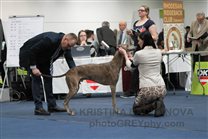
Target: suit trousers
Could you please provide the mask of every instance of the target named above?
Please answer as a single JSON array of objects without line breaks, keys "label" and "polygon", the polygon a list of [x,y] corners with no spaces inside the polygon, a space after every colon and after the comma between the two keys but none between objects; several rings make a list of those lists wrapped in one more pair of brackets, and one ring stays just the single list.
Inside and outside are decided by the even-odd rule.
[{"label": "suit trousers", "polygon": [[[39,76],[36,76],[32,75],[32,93],[35,106],[36,109],[43,108],[42,102],[43,94],[43,89],[41,79]],[[52,82],[52,78],[43,77],[45,78],[43,78],[44,80],[44,84],[46,95],[46,96],[48,107],[56,107],[56,101],[54,96],[53,95]],[[37,66],[37,67],[40,71],[41,73],[45,74],[50,75],[50,64],[45,65]]]}]

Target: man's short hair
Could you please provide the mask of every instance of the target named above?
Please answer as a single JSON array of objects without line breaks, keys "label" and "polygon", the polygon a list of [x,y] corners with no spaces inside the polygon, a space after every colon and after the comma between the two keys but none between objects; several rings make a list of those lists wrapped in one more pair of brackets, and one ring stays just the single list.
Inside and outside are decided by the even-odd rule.
[{"label": "man's short hair", "polygon": [[190,29],[190,26],[186,26],[185,29]]},{"label": "man's short hair", "polygon": [[107,21],[103,21],[102,23],[102,27],[106,26],[109,27],[110,27],[110,23]]},{"label": "man's short hair", "polygon": [[200,16],[205,17],[205,13],[203,12],[199,12],[195,15],[198,16]]},{"label": "man's short hair", "polygon": [[76,40],[78,40],[78,38],[76,34],[74,33],[69,33],[65,35],[68,37],[70,37]]}]

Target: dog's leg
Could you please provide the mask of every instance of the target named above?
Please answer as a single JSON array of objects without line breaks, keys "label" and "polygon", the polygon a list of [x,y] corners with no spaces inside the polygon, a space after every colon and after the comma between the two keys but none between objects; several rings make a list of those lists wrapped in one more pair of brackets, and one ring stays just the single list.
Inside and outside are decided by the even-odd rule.
[{"label": "dog's leg", "polygon": [[71,90],[70,88],[70,90],[66,97],[64,101],[64,107],[69,115],[73,115],[71,116],[75,115],[75,112],[73,111],[72,110],[69,106],[69,102],[71,98],[75,95],[78,90]]},{"label": "dog's leg", "polygon": [[74,78],[66,77],[66,81],[69,89],[69,93],[67,95],[64,101],[64,107],[69,115],[75,115],[75,112],[73,111],[72,110],[69,106],[69,102],[72,97],[77,93],[79,88],[79,84],[78,80]]},{"label": "dog's leg", "polygon": [[120,110],[117,108],[116,103],[116,86],[114,85],[110,85],[112,96],[112,105],[114,112],[119,113],[120,113]]}]

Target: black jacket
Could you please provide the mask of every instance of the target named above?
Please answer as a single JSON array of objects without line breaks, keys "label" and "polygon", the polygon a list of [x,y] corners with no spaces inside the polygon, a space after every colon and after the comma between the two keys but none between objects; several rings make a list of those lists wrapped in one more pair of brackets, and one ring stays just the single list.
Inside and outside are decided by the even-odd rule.
[{"label": "black jacket", "polygon": [[[20,53],[19,55],[20,61],[19,63],[21,67],[24,67],[28,69],[30,66],[34,66],[35,65],[40,67],[43,66],[50,66],[50,63],[53,55],[57,49],[59,46],[60,48],[61,41],[64,35],[63,33],[45,32],[34,37],[25,42],[23,46],[20,49]],[[53,60],[54,61],[59,57],[64,54],[64,56],[68,64],[69,68],[73,68],[75,65],[74,61],[71,54],[71,50],[69,48],[66,52],[61,49],[58,54]]]},{"label": "black jacket", "polygon": [[114,33],[109,27],[105,26],[100,28],[99,29],[98,27],[96,31],[99,44],[101,44],[101,40],[102,41],[106,42],[109,46],[114,47],[116,47],[116,37]]}]

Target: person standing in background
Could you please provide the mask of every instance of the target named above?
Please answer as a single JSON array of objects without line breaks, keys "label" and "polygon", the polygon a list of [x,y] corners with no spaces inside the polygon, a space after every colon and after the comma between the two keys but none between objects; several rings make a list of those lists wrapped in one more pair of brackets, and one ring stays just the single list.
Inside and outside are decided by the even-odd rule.
[{"label": "person standing in background", "polygon": [[[207,51],[207,53],[205,54],[200,54],[201,56],[201,61],[208,61],[208,20],[205,19],[205,14],[204,12],[200,12],[196,14],[196,20],[192,22],[189,33],[188,34],[187,42],[193,41],[192,42],[192,51]],[[193,68],[194,70],[196,60],[197,61],[199,61],[198,56],[199,55],[194,55],[193,60]]]},{"label": "person standing in background", "polygon": [[185,44],[185,49],[186,51],[190,51],[192,46],[192,44],[190,40],[188,43],[187,38],[188,40],[188,34],[190,30],[190,26],[186,26],[185,28],[186,32],[184,36]]},{"label": "person standing in background", "polygon": [[[151,33],[152,37],[154,40],[155,42],[158,38],[158,35],[155,23],[151,20],[149,16],[150,10],[148,6],[144,5],[142,5],[138,10],[138,12],[140,19],[134,22],[133,27],[133,29],[127,31],[129,35],[131,35],[134,41],[134,45],[137,46],[138,46],[138,33],[146,31],[149,31]],[[141,49],[139,48],[141,47],[137,48],[137,49]]]},{"label": "person standing in background", "polygon": [[[134,25],[133,23],[133,28],[132,30],[128,30],[127,32],[132,38],[134,42],[134,45],[136,48],[135,52],[139,50],[141,50],[141,46],[140,48],[138,41],[138,37],[139,33],[141,33],[145,31],[149,31],[154,41],[156,41],[158,37],[156,26],[154,22],[149,17],[150,10],[148,6],[144,5],[142,5],[138,10],[138,14],[140,18],[139,20],[135,21]],[[139,73],[138,69],[134,69],[132,72],[132,87],[131,89],[134,94],[136,94],[136,93],[139,88]]]},{"label": "person standing in background", "polygon": [[[126,70],[125,69],[126,65],[125,64],[125,60],[122,67],[122,81],[123,91],[123,95],[121,95],[121,98],[130,98],[135,96],[136,95],[132,92],[131,91],[131,72]],[[127,33],[127,22],[125,21],[120,21],[119,24],[119,30],[117,32],[117,46],[121,45],[122,44],[127,44],[130,49],[130,46],[132,46],[133,42],[133,41],[129,35]],[[128,53],[129,58],[133,57],[132,56],[131,52],[128,52]]]},{"label": "person standing in background", "polygon": [[119,24],[119,29],[117,33],[117,45],[124,44],[128,44],[126,45],[130,46],[134,43],[133,42],[131,38],[127,33],[127,22],[125,21],[120,21]]},{"label": "person standing in background", "polygon": [[103,41],[108,44],[110,48],[107,49],[107,54],[106,52],[106,48],[102,48],[100,47],[98,51],[98,55],[101,56],[105,56],[106,54],[110,55],[114,55],[116,51],[116,37],[113,31],[113,30],[110,29],[110,23],[107,21],[103,21],[102,23],[102,27],[98,28],[97,28],[96,32],[97,34],[97,38],[100,46],[101,46],[101,42]]},{"label": "person standing in background", "polygon": [[164,49],[164,29],[162,29],[162,30],[159,34],[158,36],[157,45],[159,49]]}]

